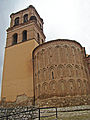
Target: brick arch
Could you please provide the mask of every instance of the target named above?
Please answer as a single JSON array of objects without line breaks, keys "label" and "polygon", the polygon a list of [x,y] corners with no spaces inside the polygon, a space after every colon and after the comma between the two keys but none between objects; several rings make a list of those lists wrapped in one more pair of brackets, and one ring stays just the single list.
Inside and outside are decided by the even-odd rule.
[{"label": "brick arch", "polygon": [[44,68],[42,70],[42,81],[45,81],[43,82],[47,81],[47,70],[48,69]]},{"label": "brick arch", "polygon": [[56,70],[54,66],[50,66],[49,71],[48,75],[49,73],[49,80],[54,80],[56,77]]},{"label": "brick arch", "polygon": [[43,71],[45,70],[41,69],[39,71],[39,81],[38,82],[46,81],[45,80],[43,73]]},{"label": "brick arch", "polygon": [[82,94],[82,80],[81,79],[77,79],[77,94],[80,95]]},{"label": "brick arch", "polygon": [[61,97],[66,95],[66,89],[67,85],[66,87],[66,81],[62,79],[60,80],[59,80],[57,84],[57,90],[58,88],[57,92],[58,90],[58,95],[61,96]]},{"label": "brick arch", "polygon": [[71,46],[72,50],[72,53],[74,57],[76,51],[76,47],[75,46]]},{"label": "brick arch", "polygon": [[55,80],[51,81],[50,80],[49,87],[50,94],[55,94],[56,92],[56,88],[57,84]]},{"label": "brick arch", "polygon": [[59,78],[65,75],[65,69],[64,65],[60,64],[57,68],[57,72],[58,78]]},{"label": "brick arch", "polygon": [[54,66],[50,66],[49,69],[50,70],[54,69],[55,67]]},{"label": "brick arch", "polygon": [[43,93],[47,94],[48,92],[48,83],[46,82],[45,81],[42,85],[42,93],[45,94]]},{"label": "brick arch", "polygon": [[73,79],[69,79],[71,80],[68,80],[68,95],[73,96],[74,96],[76,91],[75,90],[75,81]]},{"label": "brick arch", "polygon": [[83,94],[85,94],[86,95],[88,91],[88,86],[89,88],[88,83],[86,79],[83,79]]},{"label": "brick arch", "polygon": [[67,72],[66,76],[69,77],[73,77],[74,75],[74,70],[72,65],[70,64],[69,63],[66,67],[66,74]]},{"label": "brick arch", "polygon": [[81,72],[80,67],[79,65],[75,65],[76,77],[80,77],[81,76]]}]

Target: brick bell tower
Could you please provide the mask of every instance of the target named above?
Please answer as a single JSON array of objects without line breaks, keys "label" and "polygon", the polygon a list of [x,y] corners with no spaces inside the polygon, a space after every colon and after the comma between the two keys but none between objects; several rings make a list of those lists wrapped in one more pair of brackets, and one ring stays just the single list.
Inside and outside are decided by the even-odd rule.
[{"label": "brick bell tower", "polygon": [[29,7],[16,13],[12,13],[10,17],[11,17],[11,21],[10,26],[7,30],[7,39],[5,51],[4,65],[3,70],[2,89],[1,93],[1,97],[2,99],[5,98],[7,102],[8,101],[15,101],[18,95],[22,95],[24,94],[28,96],[29,97],[33,97],[33,73],[32,56],[32,52],[34,48],[40,44],[44,43],[45,39],[45,36],[43,32],[43,20],[39,15],[35,8],[31,5]]}]

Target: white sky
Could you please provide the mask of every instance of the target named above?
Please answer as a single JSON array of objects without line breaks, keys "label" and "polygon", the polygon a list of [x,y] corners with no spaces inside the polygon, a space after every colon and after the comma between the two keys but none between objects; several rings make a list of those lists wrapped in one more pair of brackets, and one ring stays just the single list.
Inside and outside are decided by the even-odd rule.
[{"label": "white sky", "polygon": [[29,5],[33,5],[36,9],[44,21],[44,32],[46,36],[46,41],[58,39],[60,38],[64,39],[70,39],[78,41],[82,46],[86,48],[87,55],[88,54],[90,54],[90,0],[0,0],[0,82],[2,77],[3,60],[5,43],[6,43],[6,32],[5,30],[9,27],[10,21],[10,14],[16,12],[25,8],[29,6]]}]

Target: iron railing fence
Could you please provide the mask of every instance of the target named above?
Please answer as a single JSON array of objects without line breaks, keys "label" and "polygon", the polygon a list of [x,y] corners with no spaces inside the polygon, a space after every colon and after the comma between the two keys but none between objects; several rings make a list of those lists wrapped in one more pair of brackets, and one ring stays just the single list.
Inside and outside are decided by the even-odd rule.
[{"label": "iron railing fence", "polygon": [[29,109],[26,110],[21,112],[11,113],[1,116],[0,115],[0,120],[40,120],[46,118],[48,118],[49,120],[49,118],[53,120],[53,119],[56,120],[58,116],[57,115],[57,108],[55,107],[45,107],[41,108],[33,108],[29,110]]},{"label": "iron railing fence", "polygon": [[52,120],[54,119],[55,120],[58,118],[57,109],[56,107],[43,107],[45,108],[41,108],[37,109],[39,110],[39,118],[38,116],[39,120],[40,120],[44,118],[49,118],[47,119],[52,118]]}]

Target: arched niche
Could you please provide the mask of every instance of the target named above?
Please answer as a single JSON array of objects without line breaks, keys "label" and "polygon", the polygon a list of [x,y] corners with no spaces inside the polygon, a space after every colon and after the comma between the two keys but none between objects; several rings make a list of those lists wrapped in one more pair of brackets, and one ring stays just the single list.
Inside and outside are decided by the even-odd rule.
[{"label": "arched niche", "polygon": [[18,34],[16,32],[13,36],[13,38],[12,45],[13,45],[17,44],[18,38]]}]

